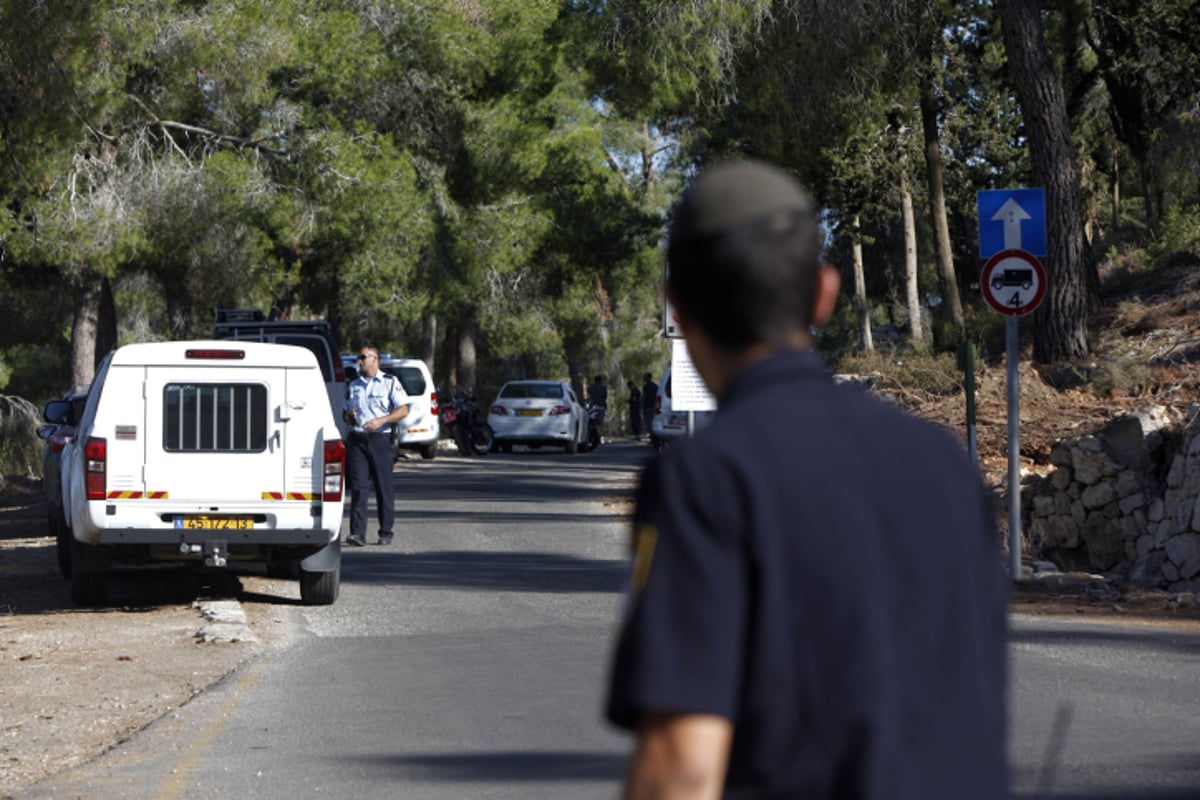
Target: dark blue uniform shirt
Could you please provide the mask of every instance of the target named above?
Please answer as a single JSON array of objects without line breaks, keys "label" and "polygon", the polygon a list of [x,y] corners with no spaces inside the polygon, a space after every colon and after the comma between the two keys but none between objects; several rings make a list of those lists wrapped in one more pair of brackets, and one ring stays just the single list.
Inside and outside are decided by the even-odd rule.
[{"label": "dark blue uniform shirt", "polygon": [[860,390],[836,386],[816,354],[791,350],[755,364],[735,377],[712,424],[650,464],[642,477],[634,520],[634,564],[627,612],[613,666],[608,715],[618,725],[633,728],[644,711],[711,714],[728,718],[735,726],[726,797],[789,798],[985,799],[1009,796],[1005,756],[1006,590],[990,504],[977,469],[951,435]]}]

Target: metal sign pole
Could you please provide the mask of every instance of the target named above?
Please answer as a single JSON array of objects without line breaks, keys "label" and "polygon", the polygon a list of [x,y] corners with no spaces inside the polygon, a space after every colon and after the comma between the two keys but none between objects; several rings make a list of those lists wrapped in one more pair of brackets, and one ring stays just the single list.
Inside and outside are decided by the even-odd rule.
[{"label": "metal sign pole", "polygon": [[1007,399],[1009,490],[1009,542],[1011,575],[1014,580],[1019,580],[1021,573],[1021,542],[1022,538],[1020,510],[1019,403],[1018,365],[1019,350],[1018,335],[1018,317],[1009,315],[1006,319]]}]

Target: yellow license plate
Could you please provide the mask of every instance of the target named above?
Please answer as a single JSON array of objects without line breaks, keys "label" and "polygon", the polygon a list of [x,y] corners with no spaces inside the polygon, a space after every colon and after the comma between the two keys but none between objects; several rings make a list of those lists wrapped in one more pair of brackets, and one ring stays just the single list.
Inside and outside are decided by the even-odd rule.
[{"label": "yellow license plate", "polygon": [[517,412],[519,416],[530,417],[538,417],[542,415],[542,411],[539,409],[521,409]]},{"label": "yellow license plate", "polygon": [[253,529],[253,521],[252,517],[233,516],[201,516],[186,516],[183,521],[183,529]]}]

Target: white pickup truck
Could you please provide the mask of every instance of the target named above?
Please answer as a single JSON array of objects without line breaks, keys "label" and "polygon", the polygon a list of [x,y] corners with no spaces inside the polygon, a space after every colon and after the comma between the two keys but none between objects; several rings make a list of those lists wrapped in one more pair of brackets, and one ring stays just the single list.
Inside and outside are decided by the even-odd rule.
[{"label": "white pickup truck", "polygon": [[106,602],[111,562],[184,561],[221,569],[231,561],[263,561],[273,576],[298,575],[301,601],[310,605],[334,603],[339,591],[345,452],[318,363],[309,349],[287,345],[213,340],[132,344],[114,351],[100,366],[79,419],[74,419],[69,401],[51,401],[44,412],[48,421],[74,424],[77,434],[62,452],[62,508],[71,535],[62,539],[69,554],[72,599],[81,606]]}]

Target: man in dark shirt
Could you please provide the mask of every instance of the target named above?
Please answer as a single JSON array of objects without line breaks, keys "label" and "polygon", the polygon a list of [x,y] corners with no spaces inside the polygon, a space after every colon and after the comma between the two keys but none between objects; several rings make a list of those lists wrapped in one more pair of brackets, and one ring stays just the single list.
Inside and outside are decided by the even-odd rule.
[{"label": "man in dark shirt", "polygon": [[602,425],[605,422],[608,393],[607,387],[604,383],[604,377],[601,375],[596,375],[592,383],[587,389],[587,397],[593,405],[600,409],[598,422]]},{"label": "man in dark shirt", "polygon": [[828,321],[837,299],[838,274],[822,264],[817,210],[797,183],[776,168],[754,162],[731,162],[702,172],[676,209],[668,239],[669,292],[697,370],[721,405],[711,425],[665,453],[645,470],[637,496],[630,595],[614,662],[607,713],[611,721],[636,731],[637,741],[627,777],[625,797],[988,799],[1009,796],[1005,756],[1006,590],[989,501],[975,466],[952,436],[858,390],[836,386],[812,346],[810,326]]},{"label": "man in dark shirt", "polygon": [[651,373],[647,372],[643,376],[642,396],[643,410],[642,408],[644,427],[652,444],[655,439],[653,428],[653,421],[657,399],[658,385],[653,381]]}]

